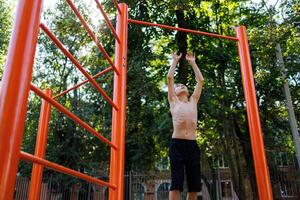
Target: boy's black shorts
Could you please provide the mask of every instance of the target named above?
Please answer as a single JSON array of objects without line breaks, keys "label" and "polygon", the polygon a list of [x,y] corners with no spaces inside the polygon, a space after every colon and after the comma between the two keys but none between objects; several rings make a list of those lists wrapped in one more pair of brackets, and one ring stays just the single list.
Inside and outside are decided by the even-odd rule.
[{"label": "boy's black shorts", "polygon": [[201,185],[200,162],[200,150],[197,144],[196,140],[192,140],[178,139],[172,138],[169,148],[169,154],[171,169],[171,186],[170,190],[178,190],[183,191],[184,176],[184,172],[186,172],[186,176],[188,188],[188,192],[201,192]]}]

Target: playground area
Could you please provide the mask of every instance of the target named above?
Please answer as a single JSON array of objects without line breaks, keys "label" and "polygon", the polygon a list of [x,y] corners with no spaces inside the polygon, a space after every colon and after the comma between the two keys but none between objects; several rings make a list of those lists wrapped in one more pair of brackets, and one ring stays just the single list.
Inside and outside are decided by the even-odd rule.
[{"label": "playground area", "polygon": [[[43,9],[43,0],[27,0],[18,2],[1,83],[0,106],[0,200],[24,200],[28,199],[67,200],[168,200],[170,184],[170,165],[168,159],[168,144],[171,131],[169,112],[166,101],[165,72],[169,63],[165,60],[168,45],[179,51],[183,36],[187,42],[185,52],[197,41],[204,50],[196,52],[198,62],[203,62],[205,55],[212,70],[204,69],[204,76],[211,76],[205,86],[203,101],[199,107],[201,111],[198,118],[197,140],[201,150],[201,179],[202,189],[197,198],[205,200],[280,199],[296,200],[300,198],[300,173],[296,157],[298,152],[295,135],[290,134],[287,120],[290,113],[279,100],[274,99],[274,112],[266,114],[270,109],[261,109],[264,102],[274,98],[261,93],[271,90],[262,87],[259,80],[268,80],[262,73],[256,56],[260,53],[249,48],[248,39],[255,40],[255,28],[251,29],[249,36],[246,27],[239,22],[229,31],[230,35],[226,35],[221,32],[202,31],[201,26],[169,25],[158,20],[150,22],[147,17],[140,17],[136,12],[144,13],[145,7],[140,5],[136,11],[134,6],[139,3],[130,1],[121,3],[116,0],[104,1],[95,0],[87,6],[94,5],[96,12],[88,13],[81,1],[66,0],[57,2],[55,9]],[[230,48],[229,54],[217,54],[215,50],[210,53],[205,46],[208,41],[216,42],[210,49],[219,49],[216,44]],[[180,68],[178,73],[181,79],[189,86],[194,83],[186,71]],[[146,61],[140,61],[141,57],[147,49],[154,54]],[[226,102],[224,90],[229,88],[237,91],[229,92],[233,97]],[[215,60],[233,68],[234,72],[214,64]],[[144,67],[150,78],[140,78],[140,72]],[[213,100],[217,95],[211,93],[212,89],[221,89],[215,93],[220,96],[220,101]],[[186,198],[187,190],[185,182],[182,199]],[[273,130],[270,120],[280,124]],[[297,89],[298,74],[296,76],[293,88]],[[100,23],[96,24],[94,15],[99,16]],[[151,86],[149,82],[152,77],[157,82]],[[289,135],[284,139],[279,139],[281,134]],[[148,43],[143,43],[143,37],[149,38]],[[143,95],[147,91],[152,91],[151,95]],[[148,65],[154,65],[153,69],[147,69]],[[220,87],[214,84],[220,79]],[[141,115],[131,114],[139,110]],[[141,81],[134,84],[130,84],[137,79]],[[278,84],[284,82],[277,77]],[[271,149],[273,140],[276,148]],[[236,104],[232,103],[233,99],[238,99]],[[224,73],[222,79],[217,75]],[[297,116],[299,107],[295,106]],[[59,19],[53,18],[61,14]],[[137,133],[133,137],[129,133]],[[177,19],[179,15],[176,9]],[[267,73],[273,70],[267,69]]]}]

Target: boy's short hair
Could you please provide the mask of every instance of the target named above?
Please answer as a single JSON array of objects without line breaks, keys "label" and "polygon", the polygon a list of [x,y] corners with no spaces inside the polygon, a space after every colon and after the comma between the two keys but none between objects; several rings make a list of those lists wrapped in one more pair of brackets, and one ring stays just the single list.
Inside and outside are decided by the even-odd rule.
[{"label": "boy's short hair", "polygon": [[180,83],[174,83],[174,90],[177,86],[178,88],[178,85],[185,85],[183,86],[188,87],[184,84]]}]

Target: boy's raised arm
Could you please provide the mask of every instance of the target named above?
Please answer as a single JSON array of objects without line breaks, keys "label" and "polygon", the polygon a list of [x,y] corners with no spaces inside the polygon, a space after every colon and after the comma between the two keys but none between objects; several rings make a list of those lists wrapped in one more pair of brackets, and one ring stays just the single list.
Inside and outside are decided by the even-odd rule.
[{"label": "boy's raised arm", "polygon": [[197,102],[199,101],[201,94],[204,83],[204,79],[201,72],[196,63],[195,58],[195,54],[189,53],[186,55],[186,59],[192,67],[195,74],[195,78],[197,82],[196,86],[195,87],[194,91],[191,97],[192,98]]},{"label": "boy's raised arm", "polygon": [[170,104],[174,102],[176,98],[176,96],[174,88],[174,75],[176,67],[176,66],[178,62],[181,57],[182,54],[180,52],[180,55],[175,55],[177,54],[172,53],[172,63],[170,68],[169,69],[167,76],[168,93],[168,99]]}]

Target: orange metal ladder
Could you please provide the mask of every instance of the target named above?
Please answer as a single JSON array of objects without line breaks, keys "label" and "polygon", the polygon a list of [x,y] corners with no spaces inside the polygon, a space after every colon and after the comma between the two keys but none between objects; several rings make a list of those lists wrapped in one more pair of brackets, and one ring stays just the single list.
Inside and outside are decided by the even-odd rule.
[{"label": "orange metal ladder", "polygon": [[[11,39],[7,61],[3,78],[1,93],[0,116],[0,199],[5,200],[13,198],[17,170],[20,159],[33,162],[31,181],[28,199],[40,199],[40,193],[42,178],[42,172],[45,167],[97,184],[109,187],[109,200],[123,199],[124,150],[125,142],[125,114],[126,92],[127,29],[128,23],[127,4],[119,4],[114,0],[117,10],[117,22],[116,29],[113,27],[98,0],[95,1],[116,40],[115,53],[115,61],[113,62],[89,26],[85,21],[71,0],[66,0],[69,5],[81,22],[88,33],[111,66],[92,77],[46,26],[40,22],[42,0],[27,0],[19,2],[17,14],[14,24],[13,35]],[[55,107],[83,128],[111,147],[110,176],[109,182],[103,181],[85,174],[65,167],[44,159],[46,148],[49,122],[51,107]],[[53,97],[50,89],[42,90],[30,83],[31,81],[33,64],[39,29],[39,26],[49,37],[87,79],[87,80]],[[68,92],[79,87],[87,82],[91,83],[113,108],[111,141],[108,140],[89,125],[56,101],[55,99]],[[34,155],[20,151],[25,122],[26,110],[28,100],[29,90],[35,93],[43,99],[40,117],[35,151]],[[114,88],[113,99],[110,98],[94,79],[113,70],[114,72]]]}]

